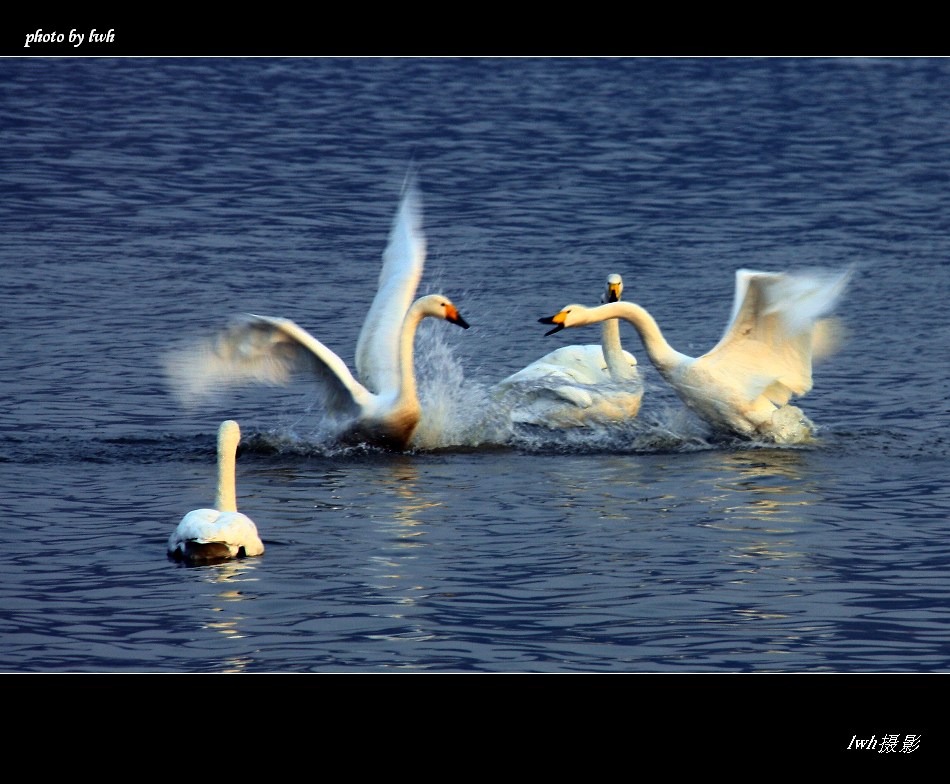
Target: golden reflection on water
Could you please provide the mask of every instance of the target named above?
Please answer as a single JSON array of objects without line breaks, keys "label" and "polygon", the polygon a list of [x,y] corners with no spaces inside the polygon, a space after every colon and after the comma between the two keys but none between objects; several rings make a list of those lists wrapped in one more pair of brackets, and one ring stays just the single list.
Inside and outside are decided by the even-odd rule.
[{"label": "golden reflection on water", "polygon": [[[722,556],[733,566],[734,576],[728,583],[739,588],[751,583],[761,586],[764,579],[770,587],[770,593],[782,597],[781,606],[785,606],[789,598],[801,594],[795,588],[807,565],[807,554],[793,545],[797,531],[817,523],[809,510],[822,499],[817,479],[809,467],[808,454],[794,449],[762,449],[710,456],[716,462],[715,468],[711,465],[707,480],[713,488],[708,497],[709,519],[702,526],[724,532]],[[787,653],[787,646],[798,644],[799,631],[784,628],[791,616],[766,603],[753,606],[743,603],[741,594],[732,610],[734,618],[762,626],[763,633],[779,622],[766,652],[775,655]]]},{"label": "golden reflection on water", "polygon": [[[398,639],[425,639],[429,634],[407,619],[407,613],[418,604],[416,597],[426,590],[426,586],[408,583],[411,576],[407,568],[415,557],[412,551],[425,546],[422,537],[426,535],[425,514],[427,510],[444,506],[444,501],[429,497],[420,485],[420,475],[416,459],[410,455],[397,455],[386,463],[385,468],[373,476],[370,490],[375,494],[385,494],[392,499],[391,515],[377,520],[378,529],[387,535],[382,544],[386,552],[373,552],[368,558],[370,569],[373,575],[366,583],[367,587],[379,596],[389,607],[383,615],[410,624],[399,633]],[[369,635],[374,639],[397,639],[392,635]]]},{"label": "golden reflection on water", "polygon": [[[201,576],[208,582],[220,589],[211,596],[211,602],[208,608],[212,614],[212,619],[203,624],[204,628],[218,633],[230,639],[240,639],[246,636],[240,624],[246,619],[239,611],[240,605],[247,597],[240,587],[241,583],[256,582],[256,578],[250,577],[259,565],[253,558],[243,558],[201,567]],[[229,657],[222,661],[222,672],[241,672],[254,661],[247,657]]]},{"label": "golden reflection on water", "polygon": [[419,472],[415,460],[407,456],[402,455],[388,465],[387,476],[381,477],[383,486],[392,490],[399,502],[396,505],[394,520],[399,527],[405,529],[399,532],[399,536],[416,536],[425,532],[412,530],[423,524],[419,514],[427,509],[443,506],[441,502],[429,500],[421,496],[418,487]]},{"label": "golden reflection on water", "polygon": [[373,476],[370,489],[373,494],[380,493],[387,495],[394,499],[392,506],[392,516],[380,521],[396,538],[394,545],[398,547],[413,547],[420,546],[414,539],[425,534],[422,516],[426,510],[443,506],[443,501],[429,499],[419,489],[419,472],[415,459],[408,455],[397,455],[387,463],[384,470]]},{"label": "golden reflection on water", "polygon": [[749,522],[769,523],[779,527],[762,529],[770,533],[788,532],[790,524],[799,524],[808,520],[807,509],[819,499],[815,483],[808,478],[804,457],[795,450],[755,450],[719,455],[717,462],[722,470],[710,480],[715,486],[715,495],[723,504],[720,509],[722,521],[707,525],[726,529],[747,528]]},{"label": "golden reflection on water", "polygon": [[[715,461],[704,479],[711,486],[707,498],[708,518],[700,526],[733,534],[722,539],[722,556],[733,566],[734,576],[729,583],[740,587],[753,581],[766,580],[775,583],[774,589],[786,597],[795,595],[800,569],[804,567],[807,554],[794,545],[797,532],[816,523],[809,510],[822,499],[816,479],[810,470],[806,454],[790,449],[766,450],[762,449],[710,456],[710,462]],[[767,607],[751,607],[745,605],[734,608],[735,615],[743,621],[770,622],[786,620],[789,616]],[[778,653],[788,641],[782,633],[774,642]]]}]

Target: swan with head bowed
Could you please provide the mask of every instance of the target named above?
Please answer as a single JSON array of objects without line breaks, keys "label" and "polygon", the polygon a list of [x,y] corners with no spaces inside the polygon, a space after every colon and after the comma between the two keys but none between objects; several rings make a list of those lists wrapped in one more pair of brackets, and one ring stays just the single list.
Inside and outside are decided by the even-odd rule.
[{"label": "swan with head bowed", "polygon": [[467,329],[468,325],[449,298],[436,294],[413,300],[424,266],[427,245],[421,224],[420,196],[411,182],[405,187],[384,254],[377,292],[367,312],[356,344],[356,378],[338,355],[290,319],[251,315],[242,317],[210,339],[168,355],[165,368],[173,389],[186,402],[218,390],[220,386],[256,382],[286,384],[294,372],[304,372],[317,380],[328,414],[337,421],[339,438],[346,443],[362,442],[394,450],[407,449],[422,415],[414,371],[414,338],[421,320],[428,317],[444,320]]},{"label": "swan with head bowed", "polygon": [[[634,356],[621,347],[618,319],[603,320],[600,344],[572,345],[556,349],[498,383],[494,394],[511,401],[511,421],[550,427],[569,427],[626,420],[637,416],[643,393],[643,387]],[[601,299],[603,303],[620,301],[624,282],[619,274],[608,275]]]},{"label": "swan with head bowed", "polygon": [[538,319],[542,323],[556,325],[548,333],[617,318],[630,322],[636,329],[651,361],[687,406],[717,431],[746,438],[788,443],[807,441],[813,434],[813,425],[798,407],[788,404],[791,397],[805,395],[812,387],[812,361],[832,352],[836,346],[835,321],[824,317],[834,308],[852,272],[837,272],[767,273],[744,270],[737,271],[732,317],[720,341],[708,353],[695,358],[673,350],[648,310],[631,302],[615,302],[589,308],[582,305],[569,305],[552,317]]},{"label": "swan with head bowed", "polygon": [[258,556],[264,554],[264,547],[254,522],[244,514],[237,510],[235,476],[236,451],[240,438],[240,430],[236,421],[226,420],[219,426],[217,448],[218,483],[214,508],[204,508],[193,510],[185,515],[168,539],[167,549],[170,557],[193,564],[212,563],[243,556]]}]

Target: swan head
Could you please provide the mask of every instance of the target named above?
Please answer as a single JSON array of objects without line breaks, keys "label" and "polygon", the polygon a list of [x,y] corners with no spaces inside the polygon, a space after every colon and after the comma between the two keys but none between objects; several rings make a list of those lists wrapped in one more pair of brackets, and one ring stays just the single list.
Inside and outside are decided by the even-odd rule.
[{"label": "swan head", "polygon": [[620,300],[623,288],[622,278],[619,274],[613,273],[607,277],[604,293],[602,294],[601,301],[604,304]]},{"label": "swan head", "polygon": [[233,420],[225,420],[220,425],[218,430],[217,447],[218,453],[220,458],[231,458],[236,455],[241,436],[240,428],[237,422]]},{"label": "swan head", "polygon": [[418,299],[418,303],[421,308],[424,315],[443,319],[466,329],[470,326],[460,314],[455,305],[445,297],[441,295],[429,295]]},{"label": "swan head", "polygon": [[554,328],[545,333],[545,337],[566,328],[592,323],[589,314],[589,309],[583,305],[573,304],[564,308],[554,316],[541,318],[539,319],[539,323],[555,325]]}]

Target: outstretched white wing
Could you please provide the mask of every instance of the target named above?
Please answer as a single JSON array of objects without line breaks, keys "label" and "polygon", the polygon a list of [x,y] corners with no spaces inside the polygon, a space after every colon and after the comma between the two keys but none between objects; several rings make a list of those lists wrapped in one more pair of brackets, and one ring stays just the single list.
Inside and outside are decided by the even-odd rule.
[{"label": "outstretched white wing", "polygon": [[414,183],[409,181],[405,187],[383,256],[383,266],[380,274],[377,293],[367,314],[358,339],[355,356],[357,376],[367,389],[376,394],[395,389],[399,386],[399,343],[403,320],[414,298],[423,270],[426,253],[426,240],[422,230],[421,201]]},{"label": "outstretched white wing", "polygon": [[249,315],[234,320],[228,327],[210,338],[169,353],[165,362],[166,375],[175,394],[187,405],[230,386],[246,385],[250,383],[287,384],[294,372],[307,373],[316,378],[324,395],[328,410],[339,415],[356,415],[373,397],[354,378],[340,357],[303,329],[288,319]]},{"label": "outstretched white wing", "polygon": [[812,387],[812,357],[818,343],[824,348],[831,323],[822,318],[834,307],[850,276],[850,272],[769,273],[740,270],[736,274],[736,290],[731,320],[720,342],[700,359],[710,368],[720,366],[736,380],[740,380],[751,399],[763,393],[775,404],[785,404],[792,395],[803,395]]}]

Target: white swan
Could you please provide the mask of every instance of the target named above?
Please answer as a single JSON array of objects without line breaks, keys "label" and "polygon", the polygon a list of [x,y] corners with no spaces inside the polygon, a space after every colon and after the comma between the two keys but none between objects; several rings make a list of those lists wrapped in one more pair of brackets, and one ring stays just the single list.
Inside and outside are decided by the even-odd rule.
[{"label": "white swan", "polygon": [[[632,418],[638,414],[643,393],[643,386],[637,370],[635,357],[621,347],[618,319],[603,320],[601,344],[564,346],[551,352],[498,383],[494,390],[496,397],[510,395],[513,421],[555,427],[581,426],[593,422],[607,422]],[[606,303],[620,300],[623,288],[622,276],[615,273],[608,276],[601,301]]]},{"label": "white swan", "polygon": [[785,274],[738,270],[731,320],[717,346],[697,359],[672,349],[653,318],[642,306],[628,302],[615,302],[592,308],[571,304],[554,316],[538,320],[556,326],[548,333],[614,318],[623,318],[635,326],[651,361],[684,402],[714,428],[734,435],[791,443],[809,439],[814,426],[796,406],[786,405],[791,397],[803,395],[812,388],[812,360],[833,351],[834,321],[821,318],[834,307],[850,276],[850,271]]},{"label": "white swan", "polygon": [[442,295],[425,295],[411,304],[425,262],[426,242],[421,227],[421,211],[417,192],[410,183],[405,190],[389,237],[376,296],[368,311],[356,345],[357,380],[340,357],[298,325],[288,319],[251,315],[240,318],[212,339],[170,355],[165,368],[172,387],[186,403],[223,385],[257,381],[276,384],[288,383],[292,371],[310,372],[320,383],[328,413],[340,420],[340,438],[345,441],[361,441],[396,450],[406,449],[421,417],[413,364],[414,337],[420,321],[426,317],[440,318],[467,329],[469,325],[459,314],[455,305]]},{"label": "white swan", "polygon": [[217,444],[218,483],[214,509],[203,508],[191,511],[184,516],[169,538],[167,547],[169,555],[177,560],[183,560],[193,563],[204,563],[224,560],[238,556],[257,556],[263,554],[264,547],[254,523],[249,517],[237,511],[235,479],[236,448],[240,440],[240,430],[236,421],[226,420],[219,426]]}]

